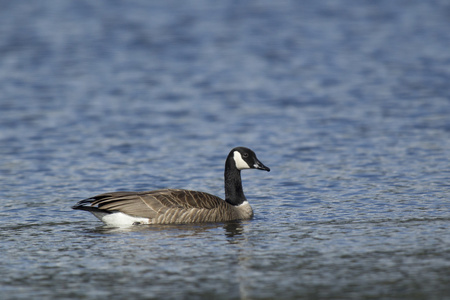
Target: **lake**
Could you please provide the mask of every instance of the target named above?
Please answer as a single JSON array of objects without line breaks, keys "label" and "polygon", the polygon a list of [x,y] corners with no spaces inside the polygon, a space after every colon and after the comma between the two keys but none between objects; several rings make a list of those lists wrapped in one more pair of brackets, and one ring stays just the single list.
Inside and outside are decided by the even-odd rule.
[{"label": "lake", "polygon": [[[447,1],[309,1],[142,1],[43,1],[28,2],[3,2],[0,12],[0,223],[0,295],[2,299],[429,299],[450,299],[450,30],[450,6]],[[79,200],[105,192],[180,188],[204,191],[223,197],[223,170],[227,153],[235,146],[249,146],[272,172],[242,171],[244,191],[256,214],[252,220],[219,223],[115,228],[105,226],[91,214],[70,209]]]}]

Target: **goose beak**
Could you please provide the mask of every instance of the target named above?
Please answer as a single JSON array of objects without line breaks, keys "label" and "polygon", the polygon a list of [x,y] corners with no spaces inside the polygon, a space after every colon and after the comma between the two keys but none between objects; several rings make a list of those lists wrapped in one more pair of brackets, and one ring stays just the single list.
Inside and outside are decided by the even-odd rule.
[{"label": "goose beak", "polygon": [[270,168],[264,165],[264,164],[257,160],[253,166],[253,168],[261,170],[264,170],[269,172],[270,170]]}]

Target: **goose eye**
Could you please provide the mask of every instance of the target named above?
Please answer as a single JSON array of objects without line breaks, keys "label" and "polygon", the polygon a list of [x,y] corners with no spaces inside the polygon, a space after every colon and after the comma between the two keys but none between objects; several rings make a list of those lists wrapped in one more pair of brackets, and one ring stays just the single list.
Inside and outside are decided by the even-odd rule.
[{"label": "goose eye", "polygon": [[248,153],[244,153],[242,156],[244,157],[242,158],[247,158],[248,157]]}]

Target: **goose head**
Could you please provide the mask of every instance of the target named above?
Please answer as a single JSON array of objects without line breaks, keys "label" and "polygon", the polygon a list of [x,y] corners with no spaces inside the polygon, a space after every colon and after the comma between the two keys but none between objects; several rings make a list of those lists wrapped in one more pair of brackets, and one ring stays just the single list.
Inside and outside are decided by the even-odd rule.
[{"label": "goose head", "polygon": [[234,163],[235,166],[237,170],[250,169],[257,169],[261,170],[270,171],[270,168],[266,166],[258,160],[255,153],[250,149],[245,147],[237,147],[232,149],[229,155],[229,157],[233,159]]}]

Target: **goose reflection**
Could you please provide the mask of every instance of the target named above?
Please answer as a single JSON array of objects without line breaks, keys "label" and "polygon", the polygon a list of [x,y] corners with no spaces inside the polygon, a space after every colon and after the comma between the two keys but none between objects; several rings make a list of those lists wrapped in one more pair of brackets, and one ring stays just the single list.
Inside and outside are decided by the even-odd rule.
[{"label": "goose reflection", "polygon": [[217,223],[185,224],[175,225],[154,225],[150,226],[140,225],[136,226],[116,227],[105,225],[97,227],[93,229],[86,229],[86,232],[97,234],[115,234],[122,233],[139,232],[143,233],[148,232],[154,232],[175,234],[179,237],[185,237],[203,235],[207,232],[223,228],[225,237],[226,237],[228,242],[232,243],[236,243],[236,240],[244,234],[244,227],[241,221],[231,221],[233,222]]}]

